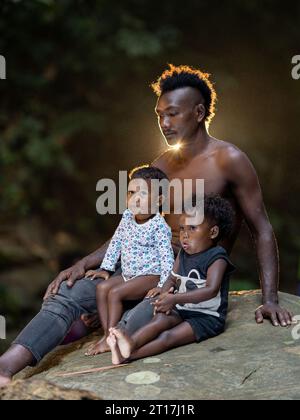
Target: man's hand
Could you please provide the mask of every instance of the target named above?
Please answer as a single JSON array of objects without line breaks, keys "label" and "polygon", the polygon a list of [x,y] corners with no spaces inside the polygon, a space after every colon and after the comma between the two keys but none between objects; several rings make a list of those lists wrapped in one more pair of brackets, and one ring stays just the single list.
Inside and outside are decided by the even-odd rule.
[{"label": "man's hand", "polygon": [[147,299],[154,298],[161,294],[161,292],[162,288],[158,287],[151,289],[148,293],[145,298]]},{"label": "man's hand", "polygon": [[255,313],[256,323],[263,323],[264,318],[270,319],[273,325],[276,326],[282,325],[280,326],[284,327],[292,325],[292,320],[293,316],[292,313],[285,309],[280,307],[277,303],[267,303],[262,305],[256,309]]},{"label": "man's hand", "polygon": [[89,278],[90,276],[92,281],[93,280],[97,278],[103,278],[104,280],[108,280],[110,277],[110,273],[105,270],[98,271],[92,270],[90,270],[85,273],[85,277]]},{"label": "man's hand", "polygon": [[81,279],[85,276],[85,272],[84,263],[80,261],[78,263],[71,267],[59,273],[59,274],[49,286],[43,299],[45,300],[51,296],[52,295],[56,295],[62,282],[67,281],[67,284],[69,288],[74,287],[73,286],[77,280]]},{"label": "man's hand", "polygon": [[164,313],[168,315],[171,313],[176,303],[175,302],[175,295],[171,293],[166,293],[162,295],[154,302],[155,309],[154,310],[154,314],[159,313]]}]

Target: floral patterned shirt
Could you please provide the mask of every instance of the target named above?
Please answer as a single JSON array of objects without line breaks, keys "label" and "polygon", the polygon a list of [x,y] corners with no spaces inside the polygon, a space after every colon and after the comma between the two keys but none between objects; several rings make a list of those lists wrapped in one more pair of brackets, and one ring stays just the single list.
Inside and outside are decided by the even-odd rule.
[{"label": "floral patterned shirt", "polygon": [[111,240],[103,261],[101,265],[101,269],[115,271],[116,264],[121,256],[122,271],[125,277],[133,277],[145,275],[159,275],[160,279],[159,286],[162,286],[167,279],[173,267],[174,261],[174,256],[171,244],[171,230],[163,218],[159,213],[144,224],[138,224],[135,220],[133,213],[128,209],[123,214],[122,219]]}]

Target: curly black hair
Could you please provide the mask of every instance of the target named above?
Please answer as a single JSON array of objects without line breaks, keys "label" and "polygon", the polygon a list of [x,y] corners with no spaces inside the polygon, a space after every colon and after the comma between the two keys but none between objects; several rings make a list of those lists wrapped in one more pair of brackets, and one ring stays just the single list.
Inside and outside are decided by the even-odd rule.
[{"label": "curly black hair", "polygon": [[150,165],[146,164],[135,168],[129,173],[129,179],[136,179],[138,178],[146,180],[156,179],[160,181],[164,179],[168,180],[168,178],[166,174],[161,170],[160,169]]},{"label": "curly black hair", "polygon": [[[219,234],[215,241],[219,242],[222,239],[229,236],[232,233],[234,222],[235,213],[229,201],[223,198],[217,194],[208,194],[204,196],[204,216],[205,220],[208,220],[215,224],[219,227]],[[191,203],[194,209],[197,204],[197,196],[193,195]]]},{"label": "curly black hair", "polygon": [[151,85],[153,90],[156,94],[159,97],[165,93],[177,89],[185,87],[192,87],[199,90],[203,98],[206,111],[205,120],[210,123],[215,114],[215,106],[217,99],[217,95],[214,87],[212,83],[209,79],[210,75],[199,70],[186,65],[176,66],[169,64],[169,69],[165,70],[159,78]]}]

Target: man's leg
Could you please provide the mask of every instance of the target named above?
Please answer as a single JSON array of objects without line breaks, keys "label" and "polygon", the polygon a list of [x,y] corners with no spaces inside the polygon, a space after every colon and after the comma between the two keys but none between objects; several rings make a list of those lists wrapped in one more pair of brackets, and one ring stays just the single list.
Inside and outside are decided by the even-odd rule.
[{"label": "man's leg", "polygon": [[6,380],[2,378],[10,379],[18,372],[26,367],[37,363],[48,353],[60,344],[69,330],[73,322],[77,319],[84,313],[93,313],[96,309],[96,286],[103,280],[97,280],[83,279],[76,282],[70,289],[64,281],[61,286],[57,295],[51,297],[45,301],[40,312],[24,329],[14,342],[12,346],[0,359],[0,384]]},{"label": "man's leg", "polygon": [[126,311],[117,327],[121,329],[131,336],[133,334],[141,328],[147,325],[153,319],[154,313],[154,308],[152,304],[156,299],[145,299],[138,304],[132,309]]},{"label": "man's leg", "polygon": [[[75,341],[87,335],[92,331],[100,328],[100,322],[98,312],[95,312],[92,314],[87,313],[82,315],[80,319],[71,328],[67,338],[67,342],[64,341],[62,344],[67,344],[73,341]],[[122,271],[121,266],[121,262],[119,261],[116,266],[115,271],[110,278],[112,278],[120,275]],[[81,330],[78,335],[77,330]]]},{"label": "man's leg", "polygon": [[14,374],[20,371],[25,367],[32,364],[34,360],[32,353],[22,346],[20,345],[12,345],[9,351],[4,354],[0,359],[0,388],[9,384]]}]

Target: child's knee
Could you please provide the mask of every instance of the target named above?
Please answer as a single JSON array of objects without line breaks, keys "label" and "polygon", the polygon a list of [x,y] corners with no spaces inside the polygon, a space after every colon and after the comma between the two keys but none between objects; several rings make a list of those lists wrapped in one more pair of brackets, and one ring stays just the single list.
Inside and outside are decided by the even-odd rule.
[{"label": "child's knee", "polygon": [[110,288],[110,286],[108,282],[106,281],[104,281],[100,283],[96,286],[96,292],[98,296],[101,296],[103,294],[107,294],[109,292]]},{"label": "child's knee", "polygon": [[111,301],[119,301],[123,297],[121,292],[119,288],[117,287],[113,287],[115,288],[110,289],[108,296],[108,299]]}]

